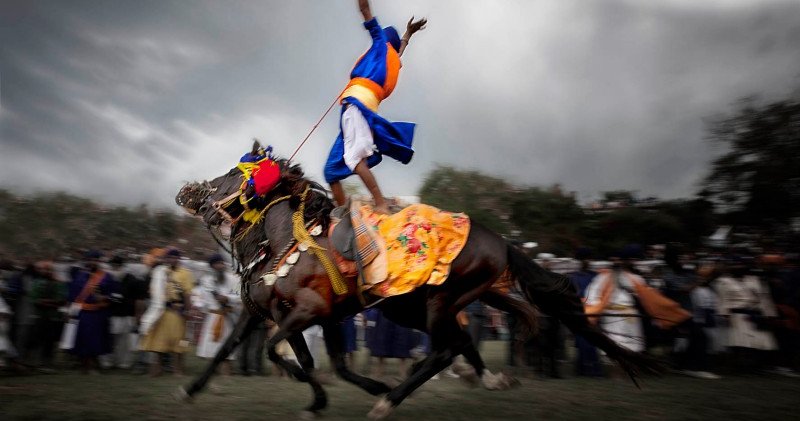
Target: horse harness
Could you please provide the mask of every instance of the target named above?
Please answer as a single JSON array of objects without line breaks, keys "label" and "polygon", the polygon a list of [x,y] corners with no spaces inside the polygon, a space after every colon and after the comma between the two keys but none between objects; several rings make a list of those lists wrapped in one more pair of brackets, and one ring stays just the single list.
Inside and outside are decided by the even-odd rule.
[{"label": "horse harness", "polygon": [[[300,205],[292,216],[293,226],[293,237],[273,259],[272,269],[260,276],[255,282],[261,282],[266,286],[272,286],[272,293],[279,299],[278,304],[287,309],[292,309],[292,301],[286,296],[275,285],[279,278],[286,277],[300,258],[301,253],[307,252],[318,258],[325,269],[334,291],[338,296],[347,292],[347,287],[340,273],[323,248],[313,238],[322,234],[322,226],[316,219],[306,222],[304,217],[305,201],[311,186],[307,186],[300,198]],[[265,249],[270,240],[266,240],[260,244],[260,248],[256,258],[240,271],[242,279],[240,295],[243,302],[251,314],[263,319],[269,318],[269,314],[253,301],[249,294],[251,285],[250,276],[255,268],[267,258],[268,254]],[[273,205],[290,198],[292,196],[284,196],[274,200],[259,212],[259,222]],[[214,203],[214,207],[224,216],[231,216],[222,208],[218,208],[217,204],[223,201],[230,203],[235,197],[230,196]],[[239,239],[257,223],[252,221],[244,232],[236,235],[232,242],[235,249],[235,241]],[[238,222],[240,218],[236,218],[233,222]]]}]

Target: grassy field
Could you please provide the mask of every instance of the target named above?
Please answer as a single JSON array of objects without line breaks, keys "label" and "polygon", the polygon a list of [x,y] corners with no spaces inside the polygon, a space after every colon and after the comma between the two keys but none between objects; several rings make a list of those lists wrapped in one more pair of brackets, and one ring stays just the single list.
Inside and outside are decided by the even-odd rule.
[{"label": "grassy field", "polygon": [[[559,420],[576,419],[608,420],[777,419],[797,419],[800,393],[800,380],[766,376],[727,376],[721,380],[701,380],[674,375],[643,379],[643,390],[638,390],[628,381],[621,379],[587,379],[539,380],[524,372],[516,372],[522,386],[509,391],[491,392],[481,389],[469,389],[456,379],[446,378],[429,382],[399,407],[390,419],[397,420]],[[58,374],[0,377],[0,420],[105,420],[114,419],[159,420],[217,420],[296,419],[299,412],[311,400],[310,389],[304,384],[275,377],[230,377],[218,381],[221,392],[200,394],[193,404],[177,404],[170,395],[178,386],[188,382],[189,378],[163,377],[154,379],[113,371],[97,375],[83,375],[73,371],[65,371]],[[329,395],[329,407],[324,413],[324,420],[362,420],[377,400],[349,384],[337,379],[325,388]],[[490,368],[502,368],[502,343],[486,343],[484,354]],[[199,372],[203,361],[190,359],[190,373]]]}]

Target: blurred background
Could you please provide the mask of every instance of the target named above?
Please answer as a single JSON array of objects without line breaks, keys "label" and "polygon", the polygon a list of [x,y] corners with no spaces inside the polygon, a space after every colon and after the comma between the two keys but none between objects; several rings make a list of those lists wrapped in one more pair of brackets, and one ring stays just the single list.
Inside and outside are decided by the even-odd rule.
[{"label": "blurred background", "polygon": [[[517,341],[514,319],[483,305],[470,306],[466,327],[480,342],[491,368],[509,370],[522,378],[522,387],[501,398],[459,387],[456,372],[448,371],[400,410],[421,419],[474,419],[462,407],[482,407],[485,419],[574,418],[598,413],[621,418],[787,417],[794,409],[800,341],[800,165],[800,3],[792,0],[544,1],[372,1],[372,10],[382,23],[402,30],[410,16],[428,17],[428,27],[414,36],[404,56],[398,88],[380,110],[389,120],[417,122],[414,160],[405,166],[389,160],[374,171],[386,194],[466,213],[522,247],[541,264],[570,276],[589,302],[592,282],[605,273],[627,272],[690,312],[688,324],[665,330],[639,306],[608,322],[635,326],[619,336],[669,363],[673,374],[646,382],[652,389],[636,392],[602,357],[544,316],[539,337]],[[187,416],[205,420],[232,414],[232,396],[263,403],[263,390],[282,390],[273,414],[288,416],[305,404],[304,386],[283,381],[255,343],[250,353],[232,363],[231,374],[273,374],[267,381],[228,378],[200,410],[177,409],[164,396],[182,380],[146,378],[156,359],[164,374],[176,370],[176,360],[138,352],[136,327],[148,304],[148,284],[153,265],[168,250],[178,250],[198,289],[218,272],[210,264],[219,247],[202,225],[173,204],[182,183],[211,178],[231,169],[256,137],[287,158],[346,84],[354,61],[371,45],[355,1],[138,1],[10,1],[0,3],[0,294],[1,401],[12,402],[11,418],[53,418],[57,415],[126,418],[117,408],[138,408],[154,419]],[[113,349],[129,341],[124,351],[95,353],[91,363],[60,347],[76,275],[90,269],[91,259],[114,275],[107,292],[118,308],[100,328]],[[350,320],[356,368],[380,376],[400,375],[405,362],[426,355],[427,337],[386,327],[383,317],[370,312]],[[335,107],[295,157],[312,179],[323,181],[322,168],[339,127]],[[185,322],[191,350],[200,349],[211,298],[193,294]],[[87,409],[69,386],[86,384],[86,393],[102,393],[106,384],[133,391]],[[333,419],[362,417],[374,401],[366,395],[350,399],[336,398]],[[199,373],[203,360],[189,352],[187,374]],[[352,391],[329,375],[333,396]],[[750,399],[756,389],[770,400]],[[82,373],[103,372],[103,381]],[[385,343],[409,345],[387,351]],[[30,405],[43,399],[59,404]]]}]

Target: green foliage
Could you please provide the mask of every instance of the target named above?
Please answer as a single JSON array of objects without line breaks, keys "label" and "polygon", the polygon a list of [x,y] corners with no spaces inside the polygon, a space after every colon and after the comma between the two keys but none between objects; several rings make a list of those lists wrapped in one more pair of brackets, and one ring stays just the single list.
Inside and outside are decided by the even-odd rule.
[{"label": "green foliage", "polygon": [[189,252],[204,255],[216,249],[208,235],[196,220],[164,210],[153,212],[143,205],[136,208],[120,207],[107,207],[87,199],[61,192],[36,194],[30,197],[17,196],[6,190],[0,190],[0,253],[22,259],[53,258],[74,253],[89,248],[108,250],[117,250],[121,249],[143,251],[153,247],[162,247],[169,244],[176,244],[180,238],[186,240],[190,246]]},{"label": "green foliage", "polygon": [[512,191],[511,185],[505,181],[497,178],[487,176],[475,171],[460,171],[451,167],[443,166],[437,168],[428,175],[423,183],[419,194],[422,202],[449,211],[466,213],[474,220],[500,233],[507,233],[516,228],[507,222],[510,214],[508,198]]},{"label": "green foliage", "polygon": [[655,244],[671,242],[683,242],[688,240],[689,234],[677,218],[663,212],[630,207],[603,214],[598,214],[591,218],[587,219],[581,229],[581,233],[586,245],[592,248],[597,256],[606,256],[615,251],[619,250],[627,244]]},{"label": "green foliage", "polygon": [[710,173],[705,180],[700,195],[718,205],[727,213],[729,222],[763,228],[773,232],[784,231],[794,218],[800,217],[800,168],[796,161],[800,153],[800,101],[793,99],[787,99],[763,105],[757,105],[751,100],[743,101],[735,113],[712,123],[710,127],[710,139],[725,146],[728,150],[713,161]]},{"label": "green foliage", "polygon": [[595,212],[585,212],[571,195],[562,193],[558,186],[548,189],[537,187],[518,188],[503,180],[473,171],[462,171],[449,167],[438,167],[427,176],[420,192],[421,201],[447,210],[466,212],[472,219],[514,239],[540,243],[536,251],[550,252],[563,256],[571,255],[578,246],[590,246],[600,257],[631,243],[649,244],[673,242],[681,242],[697,246],[701,245],[703,236],[708,235],[714,226],[713,205],[703,199],[667,202],[649,201],[642,206],[633,191],[613,191],[604,193],[603,203],[614,202],[622,206]]},{"label": "green foliage", "polygon": [[572,196],[566,196],[555,190],[547,191],[534,186],[514,193],[510,198],[512,213],[512,221],[522,231],[521,238],[526,239],[533,239],[538,242],[541,249],[561,255],[570,255],[581,243],[581,239],[577,236],[577,231],[585,216],[583,212]]}]

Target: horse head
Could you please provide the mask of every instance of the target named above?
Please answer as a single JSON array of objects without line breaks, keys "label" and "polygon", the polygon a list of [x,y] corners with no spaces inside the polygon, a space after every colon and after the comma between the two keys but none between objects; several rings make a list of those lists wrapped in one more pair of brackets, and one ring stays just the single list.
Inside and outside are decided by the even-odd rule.
[{"label": "horse head", "polygon": [[[259,195],[255,193],[253,186],[247,183],[246,168],[241,163],[224,174],[208,181],[186,183],[180,190],[175,199],[177,204],[189,213],[202,219],[208,228],[234,232],[246,224],[247,220],[245,213],[264,209],[277,200],[288,199],[291,209],[296,209],[302,197],[306,200],[305,213],[308,218],[317,218],[326,228],[328,223],[328,215],[333,206],[325,189],[315,182],[306,179],[300,165],[292,165],[285,160],[276,158],[273,161],[279,166],[280,174],[277,184],[268,191]],[[265,152],[257,140],[249,154],[253,156],[262,156]]]}]

